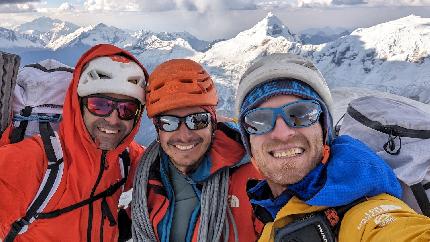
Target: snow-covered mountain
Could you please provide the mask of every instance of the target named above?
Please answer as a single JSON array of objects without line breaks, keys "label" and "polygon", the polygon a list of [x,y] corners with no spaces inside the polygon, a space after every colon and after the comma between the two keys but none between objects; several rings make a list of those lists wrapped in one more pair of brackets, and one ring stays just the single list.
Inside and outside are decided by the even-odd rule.
[{"label": "snow-covered mountain", "polygon": [[94,26],[82,27],[71,33],[67,35],[63,36],[59,38],[55,41],[47,45],[47,47],[56,50],[62,48],[67,48],[79,46],[92,46],[101,43],[110,43],[122,47],[128,47],[133,45],[133,39],[131,35],[127,32],[118,28],[110,26],[101,23]]},{"label": "snow-covered mountain", "polygon": [[352,32],[347,29],[343,28],[335,28],[326,27],[322,28],[311,28],[304,30],[299,33],[299,37],[300,39],[303,44],[310,44],[317,45],[326,43],[337,40],[338,39],[343,36],[348,35]]},{"label": "snow-covered mountain", "polygon": [[51,43],[61,37],[71,33],[77,30],[80,27],[70,22],[63,21],[56,19],[52,19],[48,17],[41,17],[29,22],[25,23],[15,27],[13,30],[21,34],[24,34],[39,39],[46,45]]},{"label": "snow-covered mountain", "polygon": [[198,54],[194,59],[206,65],[217,82],[219,89],[223,93],[219,108],[226,114],[230,116],[234,99],[234,93],[241,75],[250,64],[261,56],[277,52],[289,52],[312,58],[326,78],[330,87],[351,87],[370,88],[376,90],[388,92],[412,98],[430,104],[430,19],[416,16],[410,16],[368,28],[359,29],[332,42],[320,45],[305,45],[298,40],[294,34],[287,35],[291,31],[285,31],[283,35],[273,35],[269,30],[275,28],[270,25],[283,26],[282,22],[270,13],[265,18],[250,29],[242,32],[233,38],[216,44],[206,52]]},{"label": "snow-covered mountain", "polygon": [[156,34],[159,39],[166,41],[177,39],[182,39],[189,43],[190,46],[195,50],[201,52],[203,52],[208,49],[211,42],[209,41],[201,40],[199,39],[187,32],[175,32],[171,33],[167,32],[161,32]]},{"label": "snow-covered mountain", "polygon": [[199,54],[194,57],[195,60],[206,65],[208,69],[217,83],[218,88],[224,98],[219,101],[219,108],[224,115],[231,116],[231,108],[234,101],[236,88],[240,77],[245,70],[256,58],[275,52],[284,52],[301,53],[307,48],[302,45],[296,35],[291,32],[274,14],[270,13],[253,27],[240,33],[233,38],[215,43],[208,51]]},{"label": "snow-covered mountain", "polygon": [[[47,45],[45,49],[35,52],[24,53],[24,62],[39,57],[56,58],[69,65],[73,65],[79,56],[92,45],[100,43],[111,43],[131,51],[150,71],[159,63],[172,58],[191,58],[203,64],[211,74],[217,85],[220,95],[219,109],[222,114],[232,116],[232,109],[239,78],[250,64],[261,56],[278,52],[289,52],[312,58],[326,78],[331,88],[348,87],[368,88],[402,95],[430,104],[430,19],[411,15],[407,17],[368,28],[358,29],[331,42],[318,45],[306,44],[273,14],[269,14],[251,28],[238,33],[234,38],[211,43],[200,40],[186,32],[172,33],[157,33],[143,30],[132,32],[101,24],[78,28],[73,32],[63,35]],[[3,28],[0,32],[0,46],[19,46],[44,47],[27,36]],[[53,28],[39,29],[40,32]]]},{"label": "snow-covered mountain", "polygon": [[357,29],[349,35],[327,44],[320,46],[313,56],[318,66],[322,71],[331,87],[339,87],[343,86],[354,87],[364,87],[393,93],[412,98],[430,104],[430,19],[411,15],[397,20],[381,24],[368,28]]},{"label": "snow-covered mountain", "polygon": [[15,31],[0,27],[0,49],[5,49],[5,50],[9,49],[18,48],[41,48],[44,46],[37,40],[39,39],[32,39],[31,37],[22,35],[15,32]]},{"label": "snow-covered mountain", "polygon": [[[155,66],[169,59],[176,58],[190,58],[198,53],[191,45],[182,34],[183,33],[156,33],[149,31],[138,31],[132,34],[135,41],[129,48],[133,54],[135,54],[138,59],[142,61],[142,62],[147,68],[150,71],[155,68]],[[194,37],[196,41],[195,43],[200,40]],[[191,40],[191,35],[189,37]]]}]

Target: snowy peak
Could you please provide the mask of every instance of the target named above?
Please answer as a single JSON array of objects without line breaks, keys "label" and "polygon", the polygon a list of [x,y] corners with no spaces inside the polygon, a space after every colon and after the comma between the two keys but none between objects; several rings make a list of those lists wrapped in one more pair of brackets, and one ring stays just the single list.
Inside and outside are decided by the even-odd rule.
[{"label": "snowy peak", "polygon": [[249,34],[261,37],[265,37],[268,36],[276,38],[277,37],[283,37],[288,40],[293,42],[297,42],[297,38],[295,36],[282,22],[278,17],[276,17],[273,13],[269,12],[265,18],[258,22],[255,26],[250,29],[241,33],[245,34]]},{"label": "snowy peak", "polygon": [[102,43],[108,43],[112,44],[117,45],[124,48],[132,45],[132,39],[130,34],[120,29],[100,23],[94,26],[82,27],[71,33],[65,36],[60,37],[55,41],[47,45],[47,47],[56,50],[62,48],[70,47],[75,46],[91,46]]},{"label": "snowy peak", "polygon": [[39,39],[46,45],[51,43],[61,37],[71,33],[77,30],[80,27],[72,23],[63,21],[56,19],[52,19],[48,17],[41,17],[29,22],[25,23],[14,28],[14,30],[22,34],[26,35],[31,39]]},{"label": "snowy peak", "polygon": [[0,38],[4,40],[6,40],[10,42],[17,41],[17,36],[13,30],[5,29],[7,28],[1,28],[0,26]]},{"label": "snowy peak", "polygon": [[428,57],[430,54],[430,19],[412,15],[406,17],[374,26],[369,28],[363,28],[355,30],[351,33],[351,37],[358,37],[363,42],[366,49],[370,48],[374,48],[375,50],[376,57],[383,60],[392,61],[422,62],[424,58]]},{"label": "snowy peak", "polygon": [[301,31],[299,36],[300,40],[303,44],[308,44],[317,45],[326,43],[334,41],[342,37],[348,35],[352,32],[351,31],[347,29],[339,27],[335,28],[329,27],[325,27],[321,28],[311,28]]},{"label": "snowy peak", "polygon": [[293,35],[287,27],[283,24],[281,20],[270,12],[269,12],[267,16],[258,24],[260,24],[266,27],[266,34],[273,37],[282,36],[288,38],[293,37]]},{"label": "snowy peak", "polygon": [[176,32],[172,33],[166,32],[161,32],[156,35],[160,38],[167,40],[177,39],[180,38],[188,42],[193,49],[199,51],[203,52],[209,48],[210,42],[208,41],[201,40],[197,38],[191,34],[187,32]]},{"label": "snowy peak", "polygon": [[53,30],[58,31],[62,29],[73,31],[79,28],[79,26],[75,25],[75,24],[57,19],[52,19],[48,17],[41,17],[33,20],[33,21],[22,24],[14,28],[15,31],[22,32],[31,31],[35,31],[43,33],[53,31]]},{"label": "snowy peak", "polygon": [[19,48],[31,48],[35,47],[37,48],[41,48],[43,47],[40,43],[39,44],[37,39],[32,39],[31,36],[25,36],[15,32],[15,31],[0,27],[0,49]]},{"label": "snowy peak", "polygon": [[256,25],[249,29],[241,32],[234,38],[215,43],[207,52],[195,58],[210,66],[217,68],[221,67],[227,72],[234,73],[239,76],[246,67],[254,60],[260,56],[276,52],[290,52],[299,53],[301,52],[300,47],[301,45],[294,34],[284,25],[278,17],[269,12],[266,17],[259,21]]},{"label": "snowy peak", "polygon": [[331,87],[351,86],[358,87],[364,87],[396,94],[412,98],[430,104],[430,92],[429,88],[430,72],[430,18],[423,18],[411,15],[407,17],[365,28],[361,28],[354,31],[349,35],[327,44],[318,46],[313,56],[329,83]]}]

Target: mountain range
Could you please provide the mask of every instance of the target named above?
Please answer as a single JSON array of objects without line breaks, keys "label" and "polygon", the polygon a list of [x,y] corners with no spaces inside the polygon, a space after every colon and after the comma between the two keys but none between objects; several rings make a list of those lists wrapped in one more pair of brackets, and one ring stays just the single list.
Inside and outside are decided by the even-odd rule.
[{"label": "mountain range", "polygon": [[[259,57],[275,52],[291,52],[313,59],[325,77],[331,88],[351,87],[366,88],[401,95],[425,103],[430,103],[430,19],[412,15],[392,21],[365,28],[360,28],[353,31],[343,30],[326,31],[328,35],[324,36],[324,31],[315,30],[305,33],[294,33],[278,18],[271,12],[252,27],[239,33],[234,38],[212,41],[201,40],[186,32],[169,33],[165,32],[158,33],[146,30],[133,31],[125,30],[102,24],[81,27],[71,23],[45,17],[39,18],[11,29],[0,28],[0,50],[21,54],[23,64],[32,63],[43,59],[54,58],[68,65],[73,66],[81,54],[93,45],[100,43],[110,43],[131,51],[150,71],[158,64],[170,58],[191,58],[204,65],[215,80],[220,94],[219,110],[223,115],[232,116],[235,93],[240,77],[248,66]],[[312,36],[320,36],[314,42],[320,44],[310,44]],[[328,42],[322,43],[325,37]]]}]

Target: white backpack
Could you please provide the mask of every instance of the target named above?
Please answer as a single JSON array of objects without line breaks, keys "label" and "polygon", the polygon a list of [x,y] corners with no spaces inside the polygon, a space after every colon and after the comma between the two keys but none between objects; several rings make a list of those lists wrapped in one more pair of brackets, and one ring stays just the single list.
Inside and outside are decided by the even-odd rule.
[{"label": "white backpack", "polygon": [[16,86],[13,95],[13,115],[14,127],[10,137],[11,144],[21,141],[25,137],[40,133],[39,127],[39,123],[44,122],[48,122],[54,130],[58,130],[58,124],[61,119],[62,109],[66,91],[72,79],[73,73],[73,69],[70,67],[52,59],[48,59],[37,63],[27,65],[20,69],[17,77]]},{"label": "white backpack", "polygon": [[367,96],[353,100],[349,104],[341,126],[336,127],[340,135],[348,135],[360,140],[365,143],[392,167],[395,173],[402,184],[404,192],[403,199],[409,206],[419,213],[430,216],[430,130],[430,104],[426,110],[418,107],[427,106],[413,100],[401,101],[390,98],[377,97],[373,96]]}]

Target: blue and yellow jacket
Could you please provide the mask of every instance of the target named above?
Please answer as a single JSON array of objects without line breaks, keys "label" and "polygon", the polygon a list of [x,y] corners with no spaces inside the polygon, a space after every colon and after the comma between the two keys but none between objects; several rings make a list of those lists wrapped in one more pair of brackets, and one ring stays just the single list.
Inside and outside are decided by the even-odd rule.
[{"label": "blue and yellow jacket", "polygon": [[337,241],[344,242],[355,242],[406,241],[410,242],[419,241],[430,241],[430,219],[415,212],[399,199],[401,195],[401,189],[396,177],[391,168],[364,144],[348,136],[342,136],[333,141],[330,158],[326,165],[320,164],[301,181],[296,184],[292,184],[279,198],[271,198],[269,188],[265,182],[261,182],[250,188],[248,192],[255,210],[263,214],[255,214],[259,217],[264,214],[265,227],[258,241],[273,242],[277,230],[292,222],[298,217],[324,210],[330,207],[344,206],[364,197],[364,201],[359,203],[348,210],[342,220],[337,236]]}]

